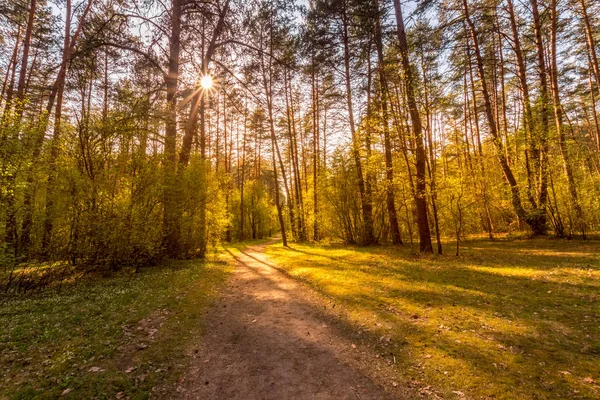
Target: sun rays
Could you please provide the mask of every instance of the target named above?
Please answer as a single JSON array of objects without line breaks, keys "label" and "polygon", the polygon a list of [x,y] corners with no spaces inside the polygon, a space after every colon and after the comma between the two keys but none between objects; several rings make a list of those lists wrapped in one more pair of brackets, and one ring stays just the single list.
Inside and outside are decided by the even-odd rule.
[{"label": "sun rays", "polygon": [[213,79],[211,75],[208,74],[201,77],[200,84],[203,90],[204,89],[206,91],[211,90],[213,87],[214,83]]}]

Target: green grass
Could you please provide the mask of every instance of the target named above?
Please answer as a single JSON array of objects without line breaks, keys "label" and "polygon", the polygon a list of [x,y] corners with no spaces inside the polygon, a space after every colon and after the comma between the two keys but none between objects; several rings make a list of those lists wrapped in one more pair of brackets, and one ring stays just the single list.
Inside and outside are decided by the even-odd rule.
[{"label": "green grass", "polygon": [[114,277],[85,279],[58,292],[49,290],[39,295],[13,298],[0,304],[0,398],[15,399],[48,399],[119,398],[144,399],[153,391],[165,391],[172,390],[186,367],[186,357],[197,343],[207,309],[218,293],[232,268],[231,256],[213,256],[209,261],[183,261],[145,270],[139,274],[122,273]]},{"label": "green grass", "polygon": [[325,296],[324,304],[330,308],[337,304],[338,317],[359,332],[367,345],[375,347],[380,355],[396,363],[399,377],[413,385],[448,398],[458,397],[508,399],[600,398],[600,241],[549,240],[473,241],[463,243],[461,256],[415,256],[408,250],[389,247],[364,248],[335,245],[292,245],[287,249],[278,244],[269,246],[267,254],[291,275],[310,284]]}]

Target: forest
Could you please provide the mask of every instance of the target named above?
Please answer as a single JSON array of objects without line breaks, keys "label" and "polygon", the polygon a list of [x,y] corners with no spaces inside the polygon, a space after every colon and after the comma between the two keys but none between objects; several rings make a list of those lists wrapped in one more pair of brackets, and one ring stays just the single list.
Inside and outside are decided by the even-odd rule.
[{"label": "forest", "polygon": [[[331,272],[308,272],[310,261],[326,257],[351,275],[367,268],[391,267],[383,276],[355,278],[365,291],[400,283],[371,283],[397,273],[400,279],[425,279],[462,286],[463,269],[481,263],[483,269],[521,262],[522,272],[498,272],[535,281],[538,268],[572,283],[568,296],[586,298],[587,316],[599,317],[598,300],[600,193],[600,2],[587,0],[7,0],[0,0],[0,290],[5,297],[59,290],[92,275],[108,282],[124,270],[148,274],[139,281],[151,286],[154,265],[195,265],[159,283],[184,288],[183,277],[205,276],[204,294],[227,281],[218,265],[241,263],[252,268],[264,255],[329,298],[335,298],[348,282]],[[600,395],[600,370],[581,372],[584,388],[566,385],[562,397]],[[445,387],[433,378],[422,396],[463,397],[465,384]],[[401,267],[404,262],[429,268],[457,267],[441,282],[431,273],[412,275]],[[573,328],[589,346],[589,361],[600,352],[598,328]],[[494,292],[498,284],[516,292],[529,290],[529,284],[491,282],[486,275],[473,288]],[[469,392],[476,398],[544,398],[542,385],[522,396],[504,397],[498,392]],[[15,332],[0,335],[0,346],[13,343]],[[161,286],[159,299],[173,301],[175,294]],[[407,311],[407,320],[419,320],[420,308]],[[58,394],[69,395],[72,384],[64,381]],[[245,243],[260,246],[246,255]],[[541,287],[539,301],[552,293]],[[277,398],[308,398],[287,393]],[[280,237],[280,246],[264,241]],[[222,394],[207,398],[240,398]]]},{"label": "forest", "polygon": [[2,130],[1,257],[4,264],[48,260],[114,268],[122,263],[148,264],[161,257],[180,258],[203,256],[211,243],[261,237],[280,230],[284,240],[315,241],[331,238],[364,245],[417,243],[421,252],[442,252],[444,238],[525,232],[533,236],[584,237],[598,229],[600,213],[600,139],[597,107],[600,72],[598,57],[598,3],[583,0],[516,3],[507,1],[429,1],[405,5],[381,1],[243,2],[228,1],[130,2],[95,0],[54,4],[39,0],[2,4]]}]

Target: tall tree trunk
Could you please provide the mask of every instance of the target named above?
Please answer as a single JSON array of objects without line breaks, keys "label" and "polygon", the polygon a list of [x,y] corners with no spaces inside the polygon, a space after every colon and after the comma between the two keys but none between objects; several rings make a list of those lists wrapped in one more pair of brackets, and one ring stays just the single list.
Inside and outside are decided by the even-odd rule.
[{"label": "tall tree trunk", "polygon": [[511,155],[509,150],[508,127],[508,122],[506,100],[505,66],[504,52],[498,12],[496,12],[495,15],[497,28],[498,48],[499,59],[500,91],[499,102],[501,103],[502,111],[502,125],[503,137],[506,155],[509,164],[511,164]]},{"label": "tall tree trunk", "polygon": [[[46,107],[46,112],[42,117],[38,135],[33,144],[32,161],[35,165],[41,155],[44,139],[50,116],[55,100],[57,104],[56,114],[60,117],[54,120],[55,126],[51,149],[50,166],[54,165],[58,152],[57,143],[60,137],[60,118],[62,114],[62,100],[69,62],[84,24],[93,4],[93,0],[89,0],[72,36],[70,35],[71,27],[71,14],[66,15],[67,22],[65,28],[64,48],[60,67],[50,93]],[[23,221],[21,227],[21,235],[22,251],[27,251],[31,244],[31,231],[33,227],[33,207],[35,192],[34,172],[32,169],[27,177],[27,184],[23,206]],[[48,204],[46,204],[44,220],[44,232],[42,240],[42,253],[46,253],[45,249],[49,245],[52,228],[51,217],[48,213]],[[47,187],[46,199],[50,201],[50,212],[53,208],[52,195],[54,178],[53,174],[54,168],[50,167],[49,183]],[[67,10],[71,8],[70,0],[67,4]],[[59,101],[61,110],[59,111]]]},{"label": "tall tree trunk", "polygon": [[593,29],[589,17],[587,7],[585,0],[580,0],[580,3],[582,11],[584,25],[585,29],[586,39],[591,60],[592,71],[596,81],[597,86],[600,90],[600,68],[597,54],[596,49],[596,45],[593,34]]},{"label": "tall tree trunk", "polygon": [[371,170],[370,165],[372,154],[372,129],[370,124],[372,112],[372,74],[373,76],[371,59],[372,49],[371,50],[372,43],[370,40],[368,51],[369,57],[367,57],[367,89],[366,87],[367,103],[366,118],[369,123],[365,132],[365,138],[364,136],[366,154],[365,152],[365,193],[366,203],[371,206],[371,223],[373,226],[373,244],[375,244],[379,241],[378,236],[375,232],[374,219],[372,214],[373,198],[373,189],[372,185],[375,180],[374,174]]},{"label": "tall tree trunk", "polygon": [[363,224],[362,243],[365,245],[375,245],[377,241],[375,237],[374,230],[372,207],[371,198],[367,196],[360,153],[360,142],[356,130],[353,109],[350,61],[348,23],[345,11],[342,19],[343,29],[344,59],[346,94],[348,113],[352,143],[352,152],[355,164],[361,201]]},{"label": "tall tree trunk", "polygon": [[10,79],[8,79],[8,83],[6,93],[5,107],[4,109],[2,121],[3,125],[6,122],[10,112],[13,104],[14,90],[16,75],[17,64],[20,45],[21,29],[19,25],[16,39],[12,57],[12,61],[9,65],[7,72],[10,71]]},{"label": "tall tree trunk", "polygon": [[[18,245],[17,214],[15,194],[16,186],[16,168],[11,168],[10,162],[10,158],[4,159],[0,167],[2,167],[1,174],[6,174],[7,178],[6,211],[5,234],[4,239],[7,245],[8,253],[16,257],[19,250]],[[8,84],[6,100],[4,112],[0,124],[0,128],[9,122],[11,109],[13,100],[17,61],[17,57],[19,49],[21,32],[21,27],[19,26],[12,57],[12,61],[9,65],[7,72],[11,70],[10,82]],[[4,147],[10,149],[16,146],[17,138],[14,134],[10,134],[10,128],[6,133],[0,132],[0,144]]]},{"label": "tall tree trunk", "polygon": [[[374,39],[376,47],[378,59],[378,68],[380,85],[381,99],[382,124],[384,140],[384,151],[387,183],[386,190],[386,202],[393,244],[398,245],[403,245],[402,241],[399,226],[395,202],[395,188],[393,180],[394,176],[393,167],[393,163],[389,125],[388,102],[388,90],[387,81],[385,73],[385,65],[380,18],[378,14],[375,21],[375,32]],[[379,3],[377,0],[375,4],[379,13],[380,11]]]},{"label": "tall tree trunk", "polygon": [[272,154],[272,162],[274,174],[275,192],[275,199],[279,223],[281,231],[283,245],[287,247],[287,238],[283,214],[282,205],[280,201],[279,184],[277,169],[277,162],[278,150],[276,153],[276,142],[275,125],[273,113],[273,69],[272,65],[273,61],[273,13],[271,10],[270,33],[269,37],[268,54],[267,52],[268,60],[267,65],[265,65],[263,53],[261,56],[261,65],[263,86],[266,100],[270,133]]},{"label": "tall tree trunk", "polygon": [[538,8],[538,0],[531,0],[534,27],[535,41],[537,50],[538,72],[540,79],[540,117],[539,144],[540,148],[539,171],[539,183],[538,206],[530,216],[535,227],[534,234],[542,235],[546,233],[547,228],[546,223],[547,223],[546,210],[548,198],[548,169],[549,143],[548,139],[549,135],[549,116],[548,103],[549,99],[544,45],[542,35],[542,26]]},{"label": "tall tree trunk", "polygon": [[[278,176],[277,169],[276,139],[272,105],[271,89],[267,87],[269,86],[265,76],[265,88],[267,92],[267,106],[269,118],[270,137],[271,139],[272,155],[275,186],[275,200],[282,237],[283,245],[287,247],[287,238],[283,216],[282,205],[280,201]],[[272,80],[269,76],[269,82]]]},{"label": "tall tree trunk", "polygon": [[50,244],[53,226],[54,200],[54,183],[56,176],[55,172],[56,161],[58,156],[61,133],[61,124],[63,100],[67,67],[70,57],[70,47],[71,39],[70,35],[71,19],[71,0],[67,0],[65,14],[66,19],[62,61],[56,88],[56,106],[54,128],[50,155],[49,170],[50,172],[47,185],[46,202],[46,206],[44,222],[44,229],[42,243],[42,249],[45,255],[47,255],[47,251]]},{"label": "tall tree trunk", "polygon": [[244,224],[245,220],[244,197],[245,176],[246,168],[246,150],[247,128],[247,104],[244,104],[244,125],[243,129],[242,150],[241,176],[240,187],[240,240],[244,240],[245,238]]},{"label": "tall tree trunk", "polygon": [[292,234],[295,239],[296,235],[296,231],[294,225],[295,220],[295,216],[294,207],[292,203],[292,195],[290,190],[290,186],[288,185],[287,174],[286,172],[278,143],[276,139],[275,144],[276,155],[280,166],[286,196],[287,206],[288,204],[290,222],[292,230]]},{"label": "tall tree trunk", "polygon": [[163,243],[166,253],[169,257],[176,258],[180,256],[181,235],[180,230],[180,223],[178,206],[179,194],[177,174],[177,154],[176,150],[177,134],[177,90],[179,70],[180,43],[182,8],[182,0],[172,0],[171,19],[171,35],[169,41],[169,67],[166,79],[167,94],[166,98],[167,108],[167,114],[165,127],[164,166],[164,180],[163,199],[164,203],[163,228]]},{"label": "tall tree trunk", "polygon": [[590,92],[591,107],[594,124],[593,131],[594,129],[594,136],[596,148],[599,153],[600,151],[600,123],[598,115],[596,111],[596,100],[594,92],[594,88],[592,75],[591,66],[592,61],[590,56],[588,54],[588,64],[590,69],[588,73],[588,80]]},{"label": "tall tree trunk", "polygon": [[427,125],[425,130],[429,152],[429,159],[426,158],[426,164],[430,180],[431,192],[430,196],[434,222],[437,247],[437,253],[442,255],[443,249],[441,239],[441,235],[439,223],[439,218],[437,206],[437,197],[436,176],[437,162],[434,154],[433,137],[433,118],[430,111],[429,92],[429,85],[424,57],[425,50],[421,48],[421,66],[423,77],[423,85]]},{"label": "tall tree trunk", "polygon": [[[291,84],[288,78],[288,71],[286,67],[284,71],[284,79],[286,106],[290,156],[292,167],[292,174],[294,181],[292,185],[294,192],[295,209],[296,221],[294,221],[297,231],[297,240],[301,242],[306,241],[306,234],[304,230],[303,214],[302,195],[301,180],[299,171],[298,152],[293,103]],[[289,93],[289,100],[288,97],[288,91]]]},{"label": "tall tree trunk", "polygon": [[531,168],[531,160],[536,166],[540,156],[539,148],[537,142],[534,138],[535,130],[535,125],[529,91],[529,86],[527,80],[527,73],[524,56],[519,35],[519,28],[517,24],[516,17],[512,0],[507,0],[507,3],[513,38],[513,47],[517,63],[517,73],[523,98],[524,114],[524,126],[527,140],[526,161],[526,167],[528,182],[528,189],[527,193],[529,201],[534,208],[538,206],[534,195],[536,183]]},{"label": "tall tree trunk", "polygon": [[269,103],[268,107],[269,109],[269,120],[272,152],[273,162],[273,166],[275,186],[275,199],[278,216],[282,237],[283,246],[287,246],[287,237],[283,215],[282,205],[280,199],[278,174],[277,169],[277,163],[278,149],[276,152],[277,145],[274,126],[274,123],[272,115],[272,107]]},{"label": "tall tree trunk", "polygon": [[551,16],[551,84],[555,122],[558,138],[559,146],[566,174],[572,205],[575,212],[576,222],[575,224],[578,228],[585,239],[585,229],[583,211],[579,202],[576,184],[574,180],[573,168],[566,140],[565,130],[563,124],[563,113],[559,93],[557,53],[557,42],[558,20],[557,0],[551,0],[550,10]]},{"label": "tall tree trunk", "polygon": [[[485,218],[484,223],[490,239],[493,239],[493,225],[490,213],[489,205],[488,186],[486,177],[482,143],[481,138],[479,120],[479,114],[476,94],[475,83],[473,75],[473,70],[470,51],[469,38],[465,26],[466,42],[466,53],[468,73],[470,83],[470,87],[473,94],[473,119],[476,136],[477,147],[476,145],[481,177],[481,185]],[[465,103],[465,107],[470,111],[470,106]],[[468,92],[467,86],[464,91]],[[471,127],[471,135],[473,131]],[[469,118],[471,113],[469,112]]]},{"label": "tall tree trunk", "polygon": [[420,253],[433,252],[427,211],[426,194],[426,156],[422,131],[422,125],[414,91],[414,80],[408,52],[408,46],[400,2],[399,0],[394,0],[394,4],[396,17],[397,33],[401,55],[401,59],[403,67],[405,87],[410,117],[416,144],[416,175],[415,200],[417,211],[417,223],[419,230],[420,246]]},{"label": "tall tree trunk", "polygon": [[476,60],[477,68],[480,79],[481,91],[483,96],[485,113],[489,128],[505,178],[510,186],[512,203],[514,209],[519,218],[526,222],[536,234],[545,233],[545,224],[541,227],[538,220],[530,217],[522,205],[519,190],[519,186],[514,174],[507,161],[501,138],[499,137],[488,90],[487,78],[485,73],[484,64],[479,45],[479,40],[475,26],[470,16],[467,0],[463,0],[463,10],[465,15],[465,19],[469,27],[473,44]]},{"label": "tall tree trunk", "polygon": [[315,69],[314,56],[311,60],[312,64],[311,68],[312,98],[312,118],[313,140],[313,215],[314,219],[313,228],[313,241],[320,241],[319,222],[318,191],[319,152],[319,120],[318,85]]},{"label": "tall tree trunk", "polygon": [[[46,257],[51,238],[53,226],[52,214],[54,209],[53,196],[55,175],[54,171],[59,151],[59,144],[61,133],[61,122],[64,90],[66,77],[70,61],[84,24],[93,4],[93,0],[89,0],[80,18],[76,29],[72,36],[70,32],[71,24],[71,0],[67,0],[65,15],[65,33],[62,58],[60,68],[49,96],[46,108],[46,112],[42,117],[38,136],[34,144],[32,159],[34,163],[38,160],[42,149],[45,134],[51,112],[56,100],[56,106],[53,135],[48,166],[49,174],[46,193],[46,208],[44,212],[43,222],[42,253]],[[24,223],[29,223],[31,208],[25,208],[24,213]],[[23,239],[29,242],[30,228],[26,228],[25,233],[27,237]],[[24,204],[33,204],[33,198],[27,198]],[[33,177],[31,172],[27,182],[33,184]],[[33,192],[30,190],[26,192],[26,196],[33,196]]]},{"label": "tall tree trunk", "polygon": [[[31,0],[28,16],[27,26],[23,43],[23,53],[21,61],[21,66],[17,89],[17,100],[22,101],[25,95],[25,87],[29,55],[32,33],[34,24],[37,4],[37,0]],[[22,105],[19,105],[19,115],[22,115]]]},{"label": "tall tree trunk", "polygon": [[20,37],[21,27],[19,26],[16,40],[13,48],[13,52],[9,60],[6,70],[5,76],[3,82],[2,90],[0,94],[0,106],[4,100],[4,95],[9,93],[7,91],[10,86],[10,82],[12,81],[14,87],[14,80],[11,76],[11,72],[13,71],[12,76],[14,77],[16,70],[15,66],[17,60],[20,43]]}]

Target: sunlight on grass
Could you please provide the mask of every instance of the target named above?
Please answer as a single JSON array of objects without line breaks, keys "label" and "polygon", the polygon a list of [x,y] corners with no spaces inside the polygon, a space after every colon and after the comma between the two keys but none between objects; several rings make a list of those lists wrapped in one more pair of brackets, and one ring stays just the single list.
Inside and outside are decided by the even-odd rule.
[{"label": "sunlight on grass", "polygon": [[366,341],[384,355],[393,354],[399,365],[398,373],[417,387],[432,386],[438,394],[452,399],[459,390],[470,397],[515,398],[597,398],[600,394],[600,274],[600,242],[534,241],[466,242],[462,256],[430,256],[419,258],[407,250],[388,247],[369,248],[294,244],[288,249],[272,244],[266,253],[291,275],[308,283],[337,305],[341,318],[368,333]]}]

